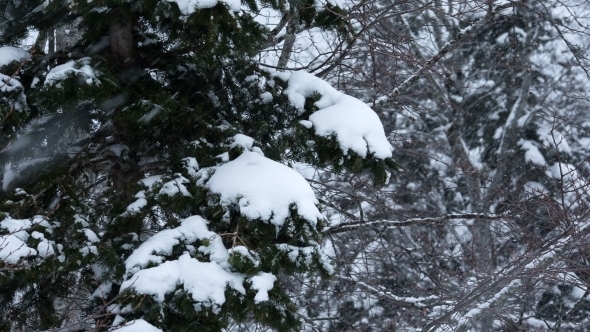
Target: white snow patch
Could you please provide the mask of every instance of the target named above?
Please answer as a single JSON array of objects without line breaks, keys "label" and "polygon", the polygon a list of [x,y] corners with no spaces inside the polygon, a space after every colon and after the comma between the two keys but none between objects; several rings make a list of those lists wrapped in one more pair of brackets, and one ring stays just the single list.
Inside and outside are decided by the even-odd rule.
[{"label": "white snow patch", "polygon": [[151,189],[154,185],[160,182],[161,182],[162,175],[153,175],[155,176],[150,176],[145,178],[139,181],[143,184],[143,185]]},{"label": "white snow patch", "polygon": [[2,74],[0,74],[0,91],[3,92],[9,92],[18,89],[22,89],[22,85],[19,81],[12,77]]},{"label": "white snow patch", "polygon": [[573,165],[565,163],[560,163],[556,162],[551,166],[549,170],[552,177],[556,179],[561,179],[563,173],[563,179],[566,181],[572,181],[578,179],[577,168]]},{"label": "white snow patch", "polygon": [[262,272],[255,276],[251,277],[252,288],[258,291],[254,299],[256,304],[257,303],[269,300],[268,291],[272,289],[277,278],[273,274],[269,273]]},{"label": "white snow patch", "polygon": [[94,231],[91,230],[86,228],[85,230],[84,228],[84,233],[88,240],[89,241],[92,243],[99,242],[99,238]]},{"label": "white snow patch", "polygon": [[7,46],[3,47],[0,47],[0,67],[7,65],[14,61],[20,61],[24,59],[28,59],[30,56],[30,54],[24,50],[14,47]]},{"label": "white snow patch", "polygon": [[264,104],[272,102],[273,98],[272,94],[269,92],[265,92],[260,95],[260,97],[261,99]]},{"label": "white snow patch", "polygon": [[548,194],[549,192],[544,185],[538,182],[533,181],[529,181],[524,185],[524,189],[527,194],[536,195]]},{"label": "white snow patch", "polygon": [[134,214],[140,211],[143,207],[147,206],[147,201],[145,198],[145,193],[144,191],[140,191],[134,196],[138,199],[137,200],[129,205],[126,209],[126,213],[130,214]]},{"label": "white snow patch", "polygon": [[65,63],[65,64],[54,67],[46,76],[44,84],[47,85],[53,85],[67,78],[69,74],[73,73],[77,75],[77,74],[81,74],[85,77],[85,81],[89,84],[93,83],[100,84],[100,82],[97,78],[97,75],[94,70],[90,65],[92,58],[86,57],[78,60],[72,60]]},{"label": "white snow patch", "polygon": [[184,185],[185,183],[189,183],[189,180],[179,175],[179,177],[175,179],[164,184],[159,192],[159,196],[160,195],[174,196],[180,192],[184,196],[192,196]]},{"label": "white snow patch", "polygon": [[177,260],[165,262],[158,266],[139,271],[133,275],[133,277],[122,283],[121,291],[131,287],[137,292],[141,294],[148,294],[154,296],[155,300],[162,303],[166,294],[175,291],[177,285],[182,285],[184,290],[192,295],[193,300],[204,305],[212,305],[214,308],[225,303],[225,297],[224,293],[227,286],[230,286],[240,293],[245,294],[245,290],[243,286],[243,276],[228,272],[215,262],[201,262],[193,258],[186,252]]},{"label": "white snow patch", "polygon": [[107,298],[109,293],[111,292],[113,283],[111,282],[104,282],[106,283],[101,283],[97,289],[91,294],[90,298]]},{"label": "white snow patch", "polygon": [[206,8],[213,8],[219,3],[225,4],[228,8],[234,12],[239,12],[241,5],[241,0],[220,0],[222,1],[215,0],[166,0],[169,2],[174,2],[178,4],[179,9],[183,15],[189,15],[195,12],[196,10]]},{"label": "white snow patch", "polygon": [[304,111],[305,99],[315,92],[320,93],[322,98],[314,104],[320,109],[310,116],[309,121],[313,123],[316,135],[327,137],[335,134],[342,150],[346,154],[350,150],[365,158],[369,152],[379,159],[391,157],[393,148],[386,138],[381,121],[375,112],[363,102],[353,97],[344,94],[333,88],[330,84],[311,74],[301,71],[291,73],[288,79],[288,87],[285,91],[292,105],[298,108],[300,112]]},{"label": "white snow patch", "polygon": [[311,129],[313,127],[313,123],[307,120],[303,120],[299,121],[300,124],[309,129]]},{"label": "white snow patch", "polygon": [[209,239],[209,247],[199,247],[200,252],[210,253],[210,260],[220,263],[225,262],[229,256],[222,242],[221,238],[214,233],[208,230],[206,220],[199,216],[193,216],[184,219],[178,228],[164,230],[159,232],[140,245],[127,259],[125,263],[127,272],[134,273],[138,271],[138,269],[146,266],[150,263],[161,263],[165,259],[160,255],[170,255],[174,246],[179,244],[181,240],[190,243],[203,239]]},{"label": "white snow patch", "polygon": [[252,138],[248,136],[242,134],[238,134],[233,137],[233,143],[230,144],[230,148],[237,147],[235,146],[240,146],[247,150],[251,150],[253,146],[255,140]]},{"label": "white snow patch", "polygon": [[[10,234],[0,236],[0,260],[10,264],[15,264],[23,258],[37,255],[45,257],[55,254],[52,244],[53,242],[46,239],[43,233],[34,231],[30,234],[27,232],[33,224],[37,224],[47,228],[51,225],[41,216],[36,216],[31,219],[14,219],[7,217],[0,222],[0,228],[5,229]],[[36,250],[27,246],[26,242],[31,237],[40,240]]]},{"label": "white snow patch", "polygon": [[299,215],[314,225],[323,218],[316,206],[318,202],[313,191],[306,180],[296,171],[284,165],[262,156],[256,152],[245,151],[241,156],[219,167],[207,182],[206,186],[211,192],[219,194],[222,205],[227,206],[237,203],[242,215],[250,219],[259,219],[268,220],[276,226],[281,226],[290,214],[290,205],[295,204]]},{"label": "white snow patch", "polygon": [[196,177],[199,169],[199,166],[197,160],[193,157],[187,157],[183,159],[183,160],[185,164],[185,168],[190,176],[192,177]]},{"label": "white snow patch", "polygon": [[9,264],[15,264],[22,258],[36,255],[37,251],[27,246],[26,243],[16,236],[12,235],[4,235],[0,237],[0,260],[1,260]]},{"label": "white snow patch", "polygon": [[121,157],[123,153],[123,152],[127,152],[129,149],[129,147],[123,144],[116,144],[109,146],[107,149],[113,152],[117,157]]},{"label": "white snow patch", "polygon": [[525,140],[520,140],[518,143],[525,152],[525,161],[529,161],[533,163],[534,164],[541,166],[546,165],[546,161],[545,159],[539,150],[531,141]]}]

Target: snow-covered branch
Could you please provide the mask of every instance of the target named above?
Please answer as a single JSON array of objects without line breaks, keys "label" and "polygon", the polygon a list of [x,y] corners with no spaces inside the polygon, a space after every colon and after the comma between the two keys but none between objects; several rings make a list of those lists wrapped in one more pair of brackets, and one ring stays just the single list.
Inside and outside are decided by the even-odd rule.
[{"label": "snow-covered branch", "polygon": [[326,229],[323,233],[327,235],[340,233],[368,227],[396,227],[426,224],[439,224],[445,221],[457,219],[479,219],[492,220],[509,218],[511,216],[507,213],[499,214],[477,213],[466,213],[464,214],[449,214],[437,217],[431,217],[411,218],[403,220],[384,220],[369,222],[353,222],[340,224]]},{"label": "snow-covered branch", "polygon": [[[385,290],[372,286],[365,282],[361,281],[357,281],[351,278],[341,277],[343,276],[338,276],[338,278],[347,281],[351,282],[361,287],[378,296],[384,297],[397,302],[400,302],[406,305],[419,308],[423,308],[432,305],[432,301],[440,300],[440,297],[434,295],[419,297],[409,297],[399,296]],[[428,304],[424,302],[429,302]]]}]

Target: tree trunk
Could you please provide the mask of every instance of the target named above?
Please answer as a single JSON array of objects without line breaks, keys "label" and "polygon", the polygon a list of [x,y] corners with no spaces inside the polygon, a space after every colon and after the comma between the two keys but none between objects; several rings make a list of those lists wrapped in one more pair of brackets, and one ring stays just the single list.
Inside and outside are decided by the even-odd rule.
[{"label": "tree trunk", "polygon": [[113,15],[118,18],[112,22],[110,26],[110,38],[111,52],[118,60],[121,65],[125,67],[130,67],[134,65],[135,61],[135,48],[133,36],[133,22],[132,17],[128,10],[123,8],[114,9]]}]

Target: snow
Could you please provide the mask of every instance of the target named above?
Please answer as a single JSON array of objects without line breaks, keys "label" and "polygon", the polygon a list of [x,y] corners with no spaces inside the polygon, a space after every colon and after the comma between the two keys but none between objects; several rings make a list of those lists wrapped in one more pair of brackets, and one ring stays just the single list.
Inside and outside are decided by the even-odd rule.
[{"label": "snow", "polygon": [[256,276],[251,277],[252,288],[258,291],[254,299],[256,304],[257,303],[269,300],[268,291],[272,289],[274,285],[274,282],[278,279],[273,274],[261,272]]},{"label": "snow", "polygon": [[163,195],[174,196],[180,192],[183,196],[192,196],[184,185],[185,183],[189,183],[189,180],[179,175],[179,178],[175,179],[164,184],[160,191],[159,190],[159,195]]},{"label": "snow", "polygon": [[285,220],[290,214],[290,205],[295,204],[299,215],[314,225],[323,218],[316,206],[318,202],[313,191],[306,180],[296,171],[286,166],[271,160],[255,152],[245,151],[241,156],[219,167],[206,183],[206,187],[212,192],[220,195],[221,204],[226,207],[237,203],[241,214],[245,217],[253,220],[258,219],[268,221],[277,226],[282,226]]},{"label": "snow", "polygon": [[[1,260],[9,264],[16,264],[21,258],[37,255],[37,251],[27,246],[26,242],[29,238],[30,235],[26,232],[32,225],[31,219],[12,219],[11,217],[7,217],[0,222],[0,228],[4,229],[9,232],[9,234],[0,236],[0,260]],[[44,247],[41,248],[49,250]]]},{"label": "snow", "polygon": [[47,85],[54,85],[60,81],[65,80],[68,76],[72,74],[84,76],[86,83],[91,84],[93,83],[100,84],[100,82],[97,78],[97,75],[92,67],[90,66],[91,58],[87,57],[77,60],[72,60],[65,63],[65,64],[54,67],[46,76],[44,84]]},{"label": "snow", "polygon": [[272,94],[269,92],[265,92],[260,95],[260,97],[261,99],[264,104],[272,102],[273,98]]},{"label": "snow", "polygon": [[129,147],[123,144],[116,144],[109,146],[107,149],[113,152],[117,157],[121,157],[125,151],[126,154],[129,150]]},{"label": "snow", "polygon": [[95,232],[87,228],[83,230],[85,235],[87,238],[89,242],[93,243],[98,242],[100,241],[98,237]]},{"label": "snow", "polygon": [[544,185],[538,182],[533,181],[529,181],[524,185],[524,189],[527,194],[535,195],[548,194],[549,192]]},{"label": "snow", "polygon": [[[160,255],[170,255],[174,246],[180,243],[181,239],[186,242],[191,243],[201,239],[208,239],[210,248],[216,249],[216,252],[210,252],[211,259],[221,263],[227,260],[228,256],[226,249],[224,247],[220,237],[216,236],[216,233],[209,231],[207,227],[207,221],[199,216],[193,216],[183,220],[180,226],[176,228],[161,231],[141,244],[126,260],[126,270],[131,273],[137,272],[138,268],[147,266],[150,263],[161,263],[164,259]],[[200,247],[201,252],[205,247]]]},{"label": "snow", "polygon": [[4,235],[0,237],[0,260],[1,260],[9,264],[15,264],[22,258],[30,256],[35,256],[37,253],[37,251],[27,246],[26,243],[16,236],[12,235]]},{"label": "snow", "polygon": [[252,150],[252,148],[254,143],[254,139],[248,136],[242,134],[238,134],[233,137],[233,143],[230,144],[230,148],[237,147],[235,146],[240,146],[247,150]]},{"label": "snow", "polygon": [[140,180],[140,183],[147,187],[151,189],[153,186],[161,181],[162,177],[161,175],[153,175],[155,176],[150,176]]},{"label": "snow", "polygon": [[138,212],[144,207],[147,205],[147,201],[145,197],[145,193],[144,191],[140,191],[134,196],[138,199],[137,200],[129,205],[126,209],[126,213],[129,214],[134,214]]},{"label": "snow", "polygon": [[243,286],[243,276],[228,272],[215,262],[201,262],[193,258],[186,252],[177,260],[165,262],[158,266],[140,271],[134,274],[134,276],[122,283],[121,290],[131,287],[140,294],[148,294],[154,296],[155,300],[163,303],[165,294],[175,291],[177,285],[182,285],[186,292],[192,295],[192,300],[206,305],[210,304],[214,307],[224,304],[225,300],[224,294],[226,286],[230,286],[241,294],[245,294],[245,290]]},{"label": "snow", "polygon": [[240,11],[241,5],[241,0],[224,0],[220,1],[216,0],[166,0],[169,2],[175,2],[178,6],[181,13],[186,16],[191,14],[195,12],[196,10],[206,8],[213,8],[219,3],[225,4],[231,11],[236,12]]},{"label": "snow", "polygon": [[382,124],[378,116],[371,108],[361,101],[351,96],[346,95],[333,88],[330,84],[311,74],[301,71],[291,73],[288,79],[288,87],[285,91],[292,105],[296,107],[302,113],[304,109],[305,98],[316,92],[321,94],[321,99],[314,104],[320,109],[308,118],[315,128],[316,135],[327,137],[335,134],[345,155],[351,150],[363,158],[370,154],[377,158],[382,159],[391,157],[393,149],[384,132]]},{"label": "snow", "polygon": [[123,332],[162,332],[162,330],[155,327],[144,320],[142,319],[137,319],[135,320],[127,323],[122,327],[113,329],[112,331]]},{"label": "snow", "polygon": [[525,152],[525,161],[529,162],[529,161],[537,165],[542,166],[546,165],[546,161],[545,159],[539,150],[533,143],[533,142],[526,140],[520,140],[518,143]]},{"label": "snow", "polygon": [[0,74],[0,91],[3,92],[9,92],[18,89],[22,89],[22,84],[17,80],[16,79],[6,75],[2,74]]},{"label": "snow", "polygon": [[[111,282],[104,282],[106,283],[101,283],[95,291],[91,294],[90,298],[107,298],[109,293],[111,292],[113,283]],[[100,276],[100,274],[97,275]]]},{"label": "snow", "polygon": [[573,181],[579,178],[577,173],[576,166],[566,163],[562,163],[556,162],[549,168],[550,175],[555,179],[561,180],[563,175],[563,180],[567,181]]},{"label": "snow", "polygon": [[55,252],[51,243],[53,243],[45,239],[45,238],[44,234],[36,231],[31,232],[31,237],[40,240],[40,241],[37,247],[37,251],[40,257],[47,257],[52,255],[56,253]]},{"label": "snow", "polygon": [[309,129],[311,129],[313,127],[313,123],[307,120],[303,120],[299,121],[300,124]]},{"label": "snow", "polygon": [[30,57],[29,53],[21,49],[14,47],[6,46],[4,47],[0,47],[0,67],[7,65],[14,61],[20,61],[26,59]]},{"label": "snow", "polygon": [[183,159],[183,160],[185,164],[185,168],[190,176],[194,178],[195,177],[197,177],[197,173],[199,169],[199,166],[197,160],[193,157],[187,157]]},{"label": "snow", "polygon": [[329,4],[333,6],[337,6],[341,8],[344,8],[341,1],[339,0],[314,0],[314,6],[317,11],[320,12],[326,9],[324,8]]}]

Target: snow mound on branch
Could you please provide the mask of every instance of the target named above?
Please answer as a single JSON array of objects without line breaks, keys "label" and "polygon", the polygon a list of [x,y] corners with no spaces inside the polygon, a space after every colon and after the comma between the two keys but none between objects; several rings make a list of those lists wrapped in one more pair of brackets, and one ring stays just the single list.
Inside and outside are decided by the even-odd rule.
[{"label": "snow mound on branch", "polygon": [[76,74],[76,75],[80,74],[84,77],[87,84],[91,84],[93,83],[100,84],[94,69],[90,66],[91,58],[87,57],[76,60],[72,60],[65,63],[65,64],[54,67],[47,75],[45,79],[45,85],[54,85],[60,81],[64,80],[72,73]]},{"label": "snow mound on branch", "polygon": [[291,73],[288,79],[288,87],[285,91],[292,105],[296,107],[303,113],[305,100],[315,92],[321,94],[321,99],[314,104],[320,109],[308,118],[315,128],[316,135],[326,137],[335,134],[345,155],[350,150],[364,158],[371,153],[375,158],[383,159],[391,157],[393,148],[387,139],[381,122],[378,116],[371,108],[361,101],[351,96],[346,95],[333,88],[330,84],[311,74],[301,71]]},{"label": "snow mound on branch", "polygon": [[226,5],[231,10],[235,12],[239,11],[241,7],[241,0],[224,0],[220,1],[216,0],[165,0],[169,2],[174,2],[178,5],[180,12],[184,15],[189,15],[193,13],[199,9],[208,8],[212,8],[216,6],[220,2]]},{"label": "snow mound on branch", "polygon": [[136,249],[127,259],[125,264],[127,272],[132,274],[137,272],[139,268],[145,267],[150,263],[162,263],[164,259],[161,255],[170,255],[174,246],[179,244],[181,240],[191,243],[200,240],[205,239],[209,240],[209,247],[199,247],[200,251],[210,254],[211,260],[221,263],[225,262],[229,256],[222,242],[221,238],[214,233],[208,230],[206,220],[199,216],[193,216],[183,220],[180,226],[176,228],[161,231],[147,240]]},{"label": "snow mound on branch", "polygon": [[258,292],[254,299],[256,304],[263,301],[268,301],[268,291],[272,289],[277,278],[272,273],[266,273],[262,272],[255,276],[251,277],[252,288],[258,291]]},{"label": "snow mound on branch", "polygon": [[0,92],[9,92],[18,89],[22,89],[22,86],[20,82],[14,78],[11,77],[3,74],[0,74]]},{"label": "snow mound on branch", "polygon": [[212,192],[220,195],[221,204],[227,206],[237,203],[241,214],[247,218],[267,220],[278,227],[282,226],[285,220],[290,214],[290,206],[295,203],[298,214],[313,225],[324,218],[316,206],[318,202],[313,191],[306,180],[296,171],[284,165],[269,159],[255,152],[246,151],[236,159],[219,167],[206,183],[206,187]]},{"label": "snow mound on branch", "polygon": [[[46,240],[43,234],[35,231],[30,234],[27,232],[32,226],[38,224],[47,228],[49,225],[42,217],[37,216],[31,219],[14,219],[7,217],[0,222],[0,228],[8,232],[8,234],[0,236],[0,260],[10,264],[16,264],[23,258],[33,256],[47,257],[54,254],[53,241]],[[36,250],[27,246],[26,242],[32,234],[33,238],[40,240]]]},{"label": "snow mound on branch", "polygon": [[121,289],[123,290],[131,286],[137,293],[152,295],[156,301],[163,302],[167,293],[173,293],[178,285],[182,285],[184,290],[191,294],[193,301],[216,307],[225,303],[225,290],[228,285],[242,294],[246,294],[243,285],[243,276],[238,274],[229,272],[215,262],[201,262],[196,259],[190,257],[189,253],[185,253],[177,260],[165,262],[158,266],[140,271],[134,274],[134,276],[123,283]]},{"label": "snow mound on branch", "polygon": [[[8,101],[9,105],[12,104],[17,111],[24,111],[27,107],[26,97],[23,91],[23,88],[21,83],[13,77],[8,76],[0,73],[0,92],[4,93],[9,92],[16,91],[20,90],[20,95],[15,98],[16,100],[9,101],[6,96],[0,96],[0,100]],[[5,181],[4,185],[6,189],[7,184]]]},{"label": "snow mound on branch", "polygon": [[[211,307],[215,310],[225,303],[225,289],[229,287],[241,294],[247,294],[244,286],[245,276],[240,273],[233,272],[230,265],[227,261],[230,257],[229,252],[223,244],[221,237],[207,228],[207,221],[199,216],[193,216],[183,220],[179,227],[162,231],[150,238],[137,248],[128,258],[125,263],[127,280],[122,283],[121,290],[132,289],[137,293],[151,295],[157,302],[164,302],[166,294],[175,292],[179,285],[185,290],[197,304]],[[209,255],[210,262],[202,262],[194,258],[187,252],[183,253],[177,260],[164,261],[166,255],[171,255],[174,247],[182,242],[189,244],[198,240],[207,240],[207,245],[199,246],[198,251]],[[254,298],[257,303],[268,300],[268,291],[272,289],[276,277],[272,274],[262,272],[251,278],[252,288],[258,291]],[[146,268],[149,264],[160,264],[154,267]],[[244,247],[240,252],[247,251]]]},{"label": "snow mound on branch", "polygon": [[546,165],[546,161],[542,154],[538,148],[534,143],[528,140],[520,140],[518,143],[525,152],[524,158],[526,162],[531,162],[537,165],[542,166]]},{"label": "snow mound on branch", "polygon": [[175,179],[164,184],[159,192],[159,195],[175,196],[176,194],[180,193],[184,196],[191,196],[190,191],[189,193],[188,189],[183,185],[190,182],[189,180],[178,174],[177,173],[178,178]]},{"label": "snow mound on branch", "polygon": [[6,46],[4,47],[0,47],[0,67],[7,65],[14,61],[20,61],[26,59],[30,57],[29,53],[21,49],[14,47]]}]

